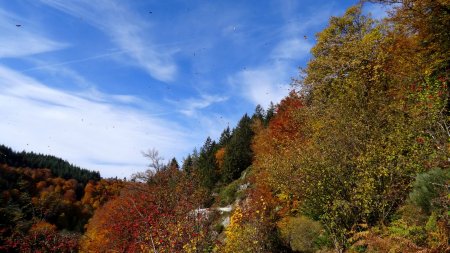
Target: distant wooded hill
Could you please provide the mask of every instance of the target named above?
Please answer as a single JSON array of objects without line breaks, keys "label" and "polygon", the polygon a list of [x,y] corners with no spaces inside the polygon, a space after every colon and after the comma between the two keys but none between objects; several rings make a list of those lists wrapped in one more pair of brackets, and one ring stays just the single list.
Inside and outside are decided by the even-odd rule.
[{"label": "distant wooded hill", "polygon": [[75,179],[79,182],[85,184],[90,180],[98,181],[101,177],[99,171],[93,171],[81,168],[77,166],[73,165],[66,161],[60,158],[54,156],[41,154],[37,154],[33,152],[24,152],[26,151],[18,152],[14,151],[10,148],[4,145],[0,145],[0,164],[7,164],[13,167],[44,168],[50,169],[54,177],[60,177],[66,179]]}]

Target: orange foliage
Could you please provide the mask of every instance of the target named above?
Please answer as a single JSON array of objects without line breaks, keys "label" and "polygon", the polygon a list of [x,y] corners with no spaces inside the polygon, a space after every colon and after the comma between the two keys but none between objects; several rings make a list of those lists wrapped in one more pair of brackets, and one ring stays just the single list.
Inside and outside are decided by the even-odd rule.
[{"label": "orange foliage", "polygon": [[42,191],[45,187],[46,189],[47,185],[46,181],[40,181],[36,184],[36,188],[38,191]]},{"label": "orange foliage", "polygon": [[74,190],[72,189],[70,189],[66,191],[63,196],[64,200],[66,200],[70,202],[75,202],[76,200],[76,195]]},{"label": "orange foliage", "polygon": [[125,184],[122,180],[103,180],[96,182],[91,181],[86,184],[84,191],[85,193],[80,202],[84,205],[89,205],[95,209],[97,208],[116,196],[118,196],[121,190]]},{"label": "orange foliage", "polygon": [[219,169],[219,172],[223,167],[224,160],[226,148],[224,147],[220,148],[215,154],[215,158]]},{"label": "orange foliage", "polygon": [[296,120],[295,113],[299,108],[303,107],[303,103],[299,95],[295,92],[291,92],[288,96],[281,101],[276,110],[276,114],[274,118],[269,122],[269,131],[271,136],[273,140],[278,140],[282,142],[293,139],[297,139],[300,133],[298,121]]},{"label": "orange foliage", "polygon": [[303,128],[305,124],[303,114],[304,102],[300,96],[295,92],[291,92],[288,97],[282,100],[278,106],[276,114],[269,123],[268,127],[257,132],[254,138],[252,148],[255,155],[253,165],[260,171],[257,173],[265,173],[260,179],[269,183],[272,188],[283,193],[292,192],[297,192],[291,187],[296,187],[298,184],[292,184],[293,180],[299,181],[296,169],[293,165],[295,160],[299,157],[300,147],[305,144],[304,130]]}]

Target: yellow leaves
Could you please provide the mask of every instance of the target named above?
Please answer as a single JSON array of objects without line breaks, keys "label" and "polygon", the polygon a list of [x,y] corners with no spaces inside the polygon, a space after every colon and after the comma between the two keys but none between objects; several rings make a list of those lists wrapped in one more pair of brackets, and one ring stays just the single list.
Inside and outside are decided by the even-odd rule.
[{"label": "yellow leaves", "polygon": [[261,244],[266,239],[262,237],[260,241],[254,238],[259,238],[258,231],[257,227],[250,224],[245,224],[241,225],[235,224],[235,227],[230,225],[226,231],[226,236],[225,246],[223,250],[224,253],[231,253],[240,252],[245,253],[260,252]]},{"label": "yellow leaves", "polygon": [[198,243],[198,239],[196,238],[192,239],[187,244],[183,245],[183,252],[190,253],[197,253],[198,251],[196,244],[197,245]]},{"label": "yellow leaves", "polygon": [[243,215],[242,212],[241,208],[238,206],[237,206],[233,213],[233,214],[230,220],[230,227],[237,226],[241,223]]},{"label": "yellow leaves", "polygon": [[280,200],[283,201],[287,201],[289,199],[289,195],[283,192],[280,193],[275,196]]},{"label": "yellow leaves", "polygon": [[43,221],[40,221],[38,222],[32,226],[29,232],[39,234],[37,233],[42,233],[42,231],[56,231],[56,226],[47,222]]}]

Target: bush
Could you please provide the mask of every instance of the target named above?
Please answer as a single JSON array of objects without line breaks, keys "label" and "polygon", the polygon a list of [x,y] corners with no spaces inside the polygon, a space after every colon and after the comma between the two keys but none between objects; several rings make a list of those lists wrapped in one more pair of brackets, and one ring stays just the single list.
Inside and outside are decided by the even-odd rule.
[{"label": "bush", "polygon": [[417,245],[422,246],[426,245],[427,234],[425,228],[421,226],[407,224],[404,220],[400,219],[393,222],[391,224],[388,228],[390,236],[393,237],[402,237],[412,241],[413,242]]},{"label": "bush", "polygon": [[225,206],[230,204],[234,202],[235,201],[237,197],[237,193],[240,182],[239,181],[241,180],[236,180],[224,187],[219,193],[219,202],[221,206]]},{"label": "bush", "polygon": [[428,214],[431,214],[432,211],[438,211],[436,210],[446,211],[447,207],[447,201],[448,183],[450,179],[450,170],[448,169],[444,170],[437,168],[424,173],[420,174],[416,178],[416,179],[413,185],[413,189],[410,194],[409,198],[412,204],[419,206],[422,210]]},{"label": "bush", "polygon": [[320,223],[312,220],[304,216],[298,217],[285,217],[278,223],[278,227],[282,238],[285,243],[288,244],[293,251],[308,252],[314,252],[318,250],[325,245],[329,244],[329,242]]}]

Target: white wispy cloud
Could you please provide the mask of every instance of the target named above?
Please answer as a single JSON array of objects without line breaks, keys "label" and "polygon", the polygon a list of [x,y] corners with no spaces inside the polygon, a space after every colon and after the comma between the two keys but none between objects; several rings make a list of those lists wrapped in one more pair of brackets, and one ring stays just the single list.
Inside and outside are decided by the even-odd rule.
[{"label": "white wispy cloud", "polygon": [[230,78],[229,82],[235,86],[240,86],[244,97],[246,98],[256,105],[258,104],[266,108],[269,106],[270,102],[278,103],[278,102],[289,93],[290,84],[289,83],[290,78],[289,75],[290,73],[283,68],[273,68],[273,66],[265,66],[263,67],[255,68],[242,71]]},{"label": "white wispy cloud", "polygon": [[57,83],[64,83],[64,90],[70,91],[74,94],[85,99],[97,102],[112,102],[124,105],[133,105],[142,108],[153,108],[153,110],[162,110],[155,104],[144,100],[138,97],[129,95],[114,95],[106,94],[98,90],[98,87],[79,73],[65,64],[49,64],[41,60],[32,57],[28,57],[27,60],[37,66],[23,70],[17,72],[24,73],[39,71],[42,73],[45,72],[48,78],[55,79]]},{"label": "white wispy cloud", "polygon": [[240,91],[246,99],[254,104],[259,104],[267,108],[271,102],[277,103],[288,94],[292,88],[291,86],[292,78],[298,77],[298,67],[301,62],[305,63],[310,55],[310,51],[314,44],[314,34],[310,31],[317,31],[318,27],[326,23],[331,15],[340,15],[344,10],[335,8],[335,3],[332,2],[322,7],[320,11],[315,10],[308,15],[298,17],[295,12],[298,10],[298,2],[292,1],[286,1],[279,5],[281,15],[286,21],[285,25],[277,31],[277,41],[267,55],[267,60],[262,64],[247,68],[229,76],[228,81],[234,87],[240,87]]},{"label": "white wispy cloud", "polygon": [[278,60],[294,60],[303,58],[306,55],[308,55],[312,45],[307,39],[303,38],[300,38],[296,37],[298,38],[293,38],[284,40],[282,41],[276,46],[271,55],[272,58]]},{"label": "white wispy cloud", "polygon": [[288,94],[291,89],[290,83],[292,78],[298,71],[295,64],[299,59],[303,59],[308,56],[312,45],[309,41],[303,38],[295,37],[284,39],[277,44],[269,55],[270,60],[264,65],[254,67],[242,70],[229,78],[229,82],[236,87],[240,85],[243,96],[256,105],[259,104],[266,108],[269,106],[270,102],[277,103]]},{"label": "white wispy cloud", "polygon": [[44,35],[36,31],[36,30],[33,24],[28,22],[20,17],[7,12],[0,8],[0,31],[1,29],[0,38],[0,58],[14,58],[27,56],[37,54],[58,50],[65,48],[67,44],[55,41],[48,38]]},{"label": "white wispy cloud", "polygon": [[59,10],[69,14],[75,17],[82,18],[88,23],[99,29],[109,36],[113,42],[123,50],[134,62],[138,66],[143,69],[154,78],[158,80],[167,82],[172,81],[176,78],[177,68],[172,57],[175,51],[167,49],[160,53],[160,45],[156,45],[152,36],[148,35],[148,30],[152,30],[149,21],[143,19],[129,11],[122,1],[109,1],[105,0],[95,1],[83,0],[79,1],[49,0],[42,0],[42,2]]},{"label": "white wispy cloud", "polygon": [[[122,105],[134,101],[133,96],[113,96],[101,93],[84,95],[55,89],[47,86],[32,78],[0,65],[0,114],[2,118],[0,125],[0,134],[2,142],[16,149],[25,149],[58,156],[73,162],[80,166],[100,171],[103,176],[129,176],[131,173],[144,170],[147,162],[141,155],[141,151],[155,146],[167,159],[172,156],[181,157],[191,150],[192,143],[185,130],[176,123],[168,121],[149,112]],[[117,104],[117,100],[121,100],[122,104]]]},{"label": "white wispy cloud", "polygon": [[223,102],[228,100],[228,97],[225,96],[211,95],[202,94],[199,98],[191,98],[180,101],[175,104],[180,108],[179,111],[183,114],[187,116],[192,116],[197,113],[197,111],[208,107],[215,103],[218,103]]}]

